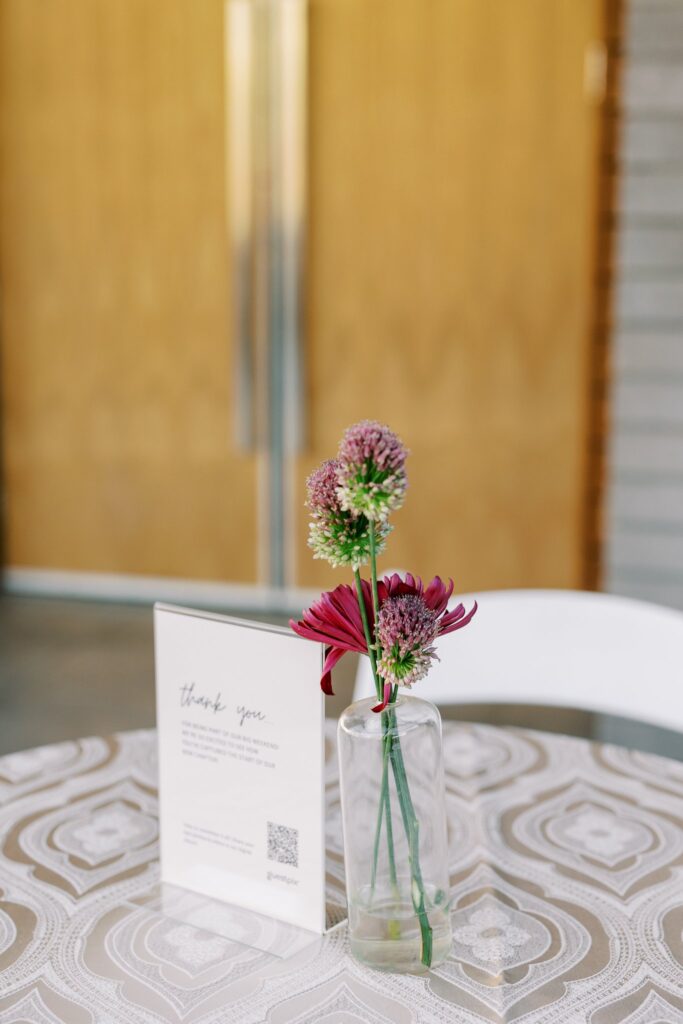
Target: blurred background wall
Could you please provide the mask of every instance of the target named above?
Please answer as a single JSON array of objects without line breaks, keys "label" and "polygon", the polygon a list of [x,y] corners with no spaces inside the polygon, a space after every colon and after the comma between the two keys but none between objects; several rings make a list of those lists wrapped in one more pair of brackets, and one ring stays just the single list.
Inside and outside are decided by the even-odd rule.
[{"label": "blurred background wall", "polygon": [[[606,43],[605,9],[600,0],[520,0],[501,4],[467,0],[312,0],[307,17],[305,207],[297,225],[261,193],[278,189],[272,150],[254,160],[255,181],[229,203],[243,147],[264,142],[262,93],[273,88],[264,66],[287,47],[287,27],[258,18],[270,5],[257,3],[251,37],[242,40],[257,92],[250,135],[234,136],[235,52],[224,0],[2,0],[3,179],[2,186],[3,349],[7,584],[22,587],[41,582],[26,570],[52,571],[55,588],[80,572],[301,586],[332,582],[305,548],[304,477],[320,460],[333,454],[344,426],[366,415],[389,422],[410,445],[412,491],[388,558],[394,564],[453,574],[462,590],[512,586],[580,586],[586,582],[587,432],[595,315],[596,244],[603,86],[589,77],[591,54]],[[276,247],[274,234],[303,231],[300,405],[284,410],[280,434],[294,414],[303,422],[298,448],[279,451],[270,426],[249,445],[234,427],[236,402],[258,406],[261,377],[279,374],[277,322],[246,375],[236,373],[247,330],[259,345],[258,326],[236,323],[241,260],[252,260],[258,275]],[[248,203],[253,233],[246,255],[232,243]],[[281,565],[272,565],[272,509],[283,525]],[[266,386],[263,418],[277,418],[278,395]],[[291,0],[271,8],[297,10]]]},{"label": "blurred background wall", "polygon": [[683,41],[683,5],[675,0],[631,0],[625,9],[622,87],[620,91],[621,130],[615,171],[618,175],[618,217],[615,252],[616,280],[611,364],[613,377],[609,445],[609,482],[606,511],[605,587],[617,592],[683,608]]}]

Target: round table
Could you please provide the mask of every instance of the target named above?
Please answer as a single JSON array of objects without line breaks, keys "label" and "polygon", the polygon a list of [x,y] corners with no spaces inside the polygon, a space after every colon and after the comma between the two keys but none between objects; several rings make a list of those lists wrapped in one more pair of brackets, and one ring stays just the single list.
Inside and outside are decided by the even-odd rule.
[{"label": "round table", "polygon": [[[446,722],[444,736],[455,945],[448,963],[423,976],[384,975],[360,966],[349,957],[345,924],[287,959],[278,959],[157,913],[143,898],[158,881],[155,733],[144,731],[51,746],[0,758],[0,1021],[78,1024],[148,1022],[245,1024],[305,1022],[385,1024],[524,1021],[605,1024],[681,1024],[683,1011],[683,763],[563,736]],[[327,757],[329,900],[342,900],[343,878],[334,725],[329,723]]]}]

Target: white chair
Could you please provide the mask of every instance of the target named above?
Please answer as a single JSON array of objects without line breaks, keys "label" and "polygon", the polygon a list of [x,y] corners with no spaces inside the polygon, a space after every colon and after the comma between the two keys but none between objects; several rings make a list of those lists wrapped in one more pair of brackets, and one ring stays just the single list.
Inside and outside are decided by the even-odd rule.
[{"label": "white chair", "polygon": [[[664,607],[622,597],[589,592],[554,590],[507,590],[457,597],[468,609],[476,596],[480,609],[466,628],[437,640],[439,658],[427,677],[414,686],[413,693],[441,704],[493,703],[560,706],[625,717],[683,732],[683,613]],[[368,658],[360,657],[356,680],[354,698],[372,695],[373,687]]]}]

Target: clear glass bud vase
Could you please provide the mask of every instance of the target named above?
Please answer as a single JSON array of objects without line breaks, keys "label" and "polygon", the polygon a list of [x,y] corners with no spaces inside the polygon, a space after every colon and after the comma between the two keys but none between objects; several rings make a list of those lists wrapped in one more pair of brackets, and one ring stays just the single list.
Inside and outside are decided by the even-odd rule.
[{"label": "clear glass bud vase", "polygon": [[442,962],[450,951],[452,938],[449,915],[447,837],[441,727],[439,711],[430,701],[402,695],[382,713],[373,712],[374,699],[364,699],[349,706],[339,719],[338,736],[350,947],[355,958],[372,967],[396,972],[423,971]]}]

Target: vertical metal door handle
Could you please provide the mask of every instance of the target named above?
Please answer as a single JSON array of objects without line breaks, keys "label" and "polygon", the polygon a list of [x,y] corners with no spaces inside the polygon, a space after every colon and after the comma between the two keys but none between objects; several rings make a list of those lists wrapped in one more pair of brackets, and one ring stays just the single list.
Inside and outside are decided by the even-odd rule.
[{"label": "vertical metal door handle", "polygon": [[272,585],[283,585],[291,575],[294,526],[288,468],[292,455],[303,449],[305,429],[305,377],[303,311],[306,168],[307,56],[307,0],[226,0],[226,52],[227,56],[229,200],[234,291],[233,298],[235,345],[235,432],[239,448],[262,455],[260,488],[261,550],[266,552],[264,574]]},{"label": "vertical metal door handle", "polygon": [[238,446],[246,451],[264,447],[277,426],[288,454],[301,450],[304,440],[304,398],[303,297],[306,160],[307,0],[226,0],[227,124],[228,203],[233,274],[233,315],[235,350],[235,432]]}]

